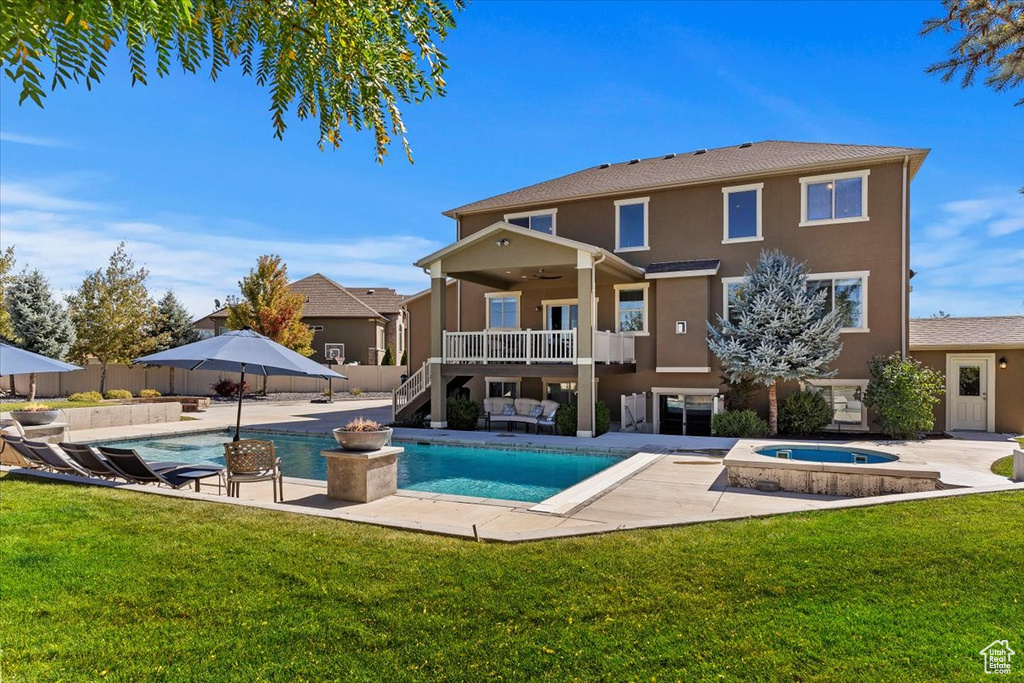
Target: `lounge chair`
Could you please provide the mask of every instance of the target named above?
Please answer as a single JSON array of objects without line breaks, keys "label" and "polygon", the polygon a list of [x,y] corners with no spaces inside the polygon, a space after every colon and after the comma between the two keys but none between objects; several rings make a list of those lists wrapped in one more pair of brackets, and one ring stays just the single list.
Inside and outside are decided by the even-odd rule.
[{"label": "lounge chair", "polygon": [[21,452],[15,445],[24,442],[24,438],[7,433],[3,433],[0,437],[3,447],[0,451],[0,464],[21,467],[48,469],[46,463],[33,454],[26,454]]},{"label": "lounge chair", "polygon": [[93,476],[105,479],[114,479],[120,476],[118,472],[111,468],[103,458],[90,446],[82,444],[65,443],[61,442],[59,446],[70,459]]},{"label": "lounge chair", "polygon": [[12,447],[29,460],[35,459],[44,463],[45,467],[52,471],[64,474],[71,474],[79,476],[90,476],[89,472],[74,462],[67,459],[49,443],[23,440],[19,442],[11,442]]},{"label": "lounge chair", "polygon": [[276,458],[273,441],[249,440],[225,443],[226,477],[229,496],[239,497],[239,484],[262,481],[272,481],[274,503],[283,501],[283,477],[280,467],[280,458]]},{"label": "lounge chair", "polygon": [[98,451],[106,460],[111,469],[129,482],[141,484],[163,484],[175,489],[181,488],[194,483],[198,491],[200,479],[217,475],[219,480],[225,468],[211,465],[199,465],[179,464],[163,469],[158,469],[148,463],[134,450],[99,446]]},{"label": "lounge chair", "polygon": [[6,445],[8,437],[23,441],[25,437],[25,432],[19,423],[13,420],[0,420],[0,455],[0,464],[19,467],[37,467],[36,463],[27,459],[11,446]]}]

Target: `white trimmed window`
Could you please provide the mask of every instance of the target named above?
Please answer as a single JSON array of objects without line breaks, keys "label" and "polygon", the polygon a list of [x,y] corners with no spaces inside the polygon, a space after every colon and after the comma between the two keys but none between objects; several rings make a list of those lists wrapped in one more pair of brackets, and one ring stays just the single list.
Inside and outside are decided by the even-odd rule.
[{"label": "white trimmed window", "polygon": [[868,182],[869,170],[858,171],[801,178],[801,217],[800,226],[869,221],[867,210],[868,204]]},{"label": "white trimmed window", "polygon": [[556,235],[556,219],[557,209],[545,209],[543,210],[506,214],[504,217],[505,222],[521,227],[552,235]]},{"label": "white trimmed window", "polygon": [[518,378],[485,378],[488,398],[506,397],[507,398],[518,398],[520,395],[520,386],[521,380]]},{"label": "white trimmed window", "polygon": [[648,300],[649,282],[638,285],[630,284],[615,285],[616,332],[629,333],[641,335],[649,334],[648,321]]},{"label": "white trimmed window", "polygon": [[865,271],[839,273],[807,274],[807,289],[814,292],[825,291],[825,313],[839,307],[845,312],[841,332],[868,332],[867,305],[869,272]]},{"label": "white trimmed window", "polygon": [[730,277],[722,279],[723,287],[723,301],[722,318],[735,324],[739,322],[739,318],[735,306],[736,299],[743,296],[745,289],[746,277]]},{"label": "white trimmed window", "polygon": [[763,183],[723,188],[723,244],[728,243],[758,241],[762,240],[762,199]]},{"label": "white trimmed window", "polygon": [[805,386],[805,391],[812,391],[822,394],[833,410],[833,419],[828,428],[839,430],[853,430],[864,431],[868,430],[867,417],[867,410],[863,402],[864,396],[869,380],[819,379],[806,381]]},{"label": "white trimmed window", "polygon": [[615,200],[616,220],[616,229],[615,252],[623,252],[645,250],[649,249],[648,236],[648,211],[649,197]]},{"label": "white trimmed window", "polygon": [[521,292],[496,292],[485,294],[487,306],[487,315],[488,329],[520,329],[520,300]]}]

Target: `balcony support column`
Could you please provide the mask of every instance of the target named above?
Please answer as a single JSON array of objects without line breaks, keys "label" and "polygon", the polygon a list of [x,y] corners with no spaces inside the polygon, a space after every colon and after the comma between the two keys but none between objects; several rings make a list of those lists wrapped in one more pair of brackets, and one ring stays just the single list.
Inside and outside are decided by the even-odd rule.
[{"label": "balcony support column", "polygon": [[447,388],[441,374],[444,352],[444,338],[447,320],[447,298],[446,275],[442,270],[440,260],[430,265],[431,277],[431,321],[430,356],[428,360],[431,385],[431,411],[430,428],[435,429],[447,428],[446,414],[447,402]]},{"label": "balcony support column", "polygon": [[594,334],[596,318],[595,301],[595,285],[596,275],[593,256],[587,252],[578,251],[577,258],[578,315],[576,356],[577,370],[578,423],[577,437],[593,437],[595,433],[595,418],[594,414],[595,398]]}]

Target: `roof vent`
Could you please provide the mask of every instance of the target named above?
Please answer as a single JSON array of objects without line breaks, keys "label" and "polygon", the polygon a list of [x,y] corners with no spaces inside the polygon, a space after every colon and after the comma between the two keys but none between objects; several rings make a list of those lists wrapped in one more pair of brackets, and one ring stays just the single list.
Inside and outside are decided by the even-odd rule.
[{"label": "roof vent", "polygon": [[600,164],[599,168],[602,169],[608,168],[611,165],[608,163],[603,163],[601,164]]},{"label": "roof vent", "polygon": [[375,292],[375,290],[373,289],[368,289],[366,292],[367,295],[373,295]]},{"label": "roof vent", "polygon": [[639,163],[640,159],[631,159],[628,163],[631,165]]},{"label": "roof vent", "polygon": [[707,152],[707,148],[702,148],[704,149],[699,149],[694,152],[694,155],[699,155],[703,154]]},{"label": "roof vent", "polygon": [[752,142],[747,142],[743,143],[739,146],[741,149],[746,148],[748,148],[752,146]]},{"label": "roof vent", "polygon": [[674,153],[668,153],[670,154],[666,154],[663,158],[666,159],[670,159],[675,158],[676,154]]}]

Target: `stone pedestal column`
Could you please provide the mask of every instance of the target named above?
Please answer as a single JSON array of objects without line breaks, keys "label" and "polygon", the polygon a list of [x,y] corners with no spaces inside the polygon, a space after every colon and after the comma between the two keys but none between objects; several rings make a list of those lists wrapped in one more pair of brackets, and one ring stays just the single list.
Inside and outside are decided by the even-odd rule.
[{"label": "stone pedestal column", "polygon": [[339,448],[322,451],[321,455],[327,459],[328,499],[365,503],[395,494],[397,490],[397,456],[405,450],[399,447],[386,447],[375,451],[363,452],[350,452]]}]

